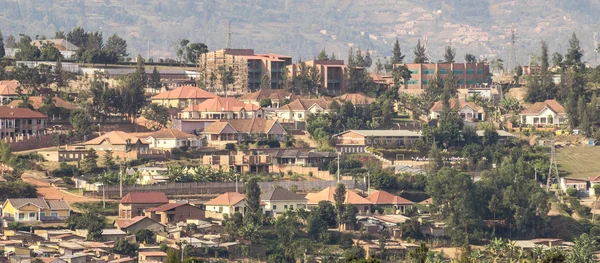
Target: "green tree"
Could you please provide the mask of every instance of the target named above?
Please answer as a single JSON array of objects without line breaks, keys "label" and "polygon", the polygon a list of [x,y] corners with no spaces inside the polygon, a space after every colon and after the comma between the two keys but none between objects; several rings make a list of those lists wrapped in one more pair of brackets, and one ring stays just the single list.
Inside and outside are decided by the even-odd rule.
[{"label": "green tree", "polygon": [[582,61],[583,55],[583,51],[580,46],[580,42],[575,33],[573,31],[571,39],[569,41],[569,48],[564,58],[565,58],[564,62],[565,66],[575,68],[576,70],[580,70],[584,69],[585,65]]},{"label": "green tree", "polygon": [[267,108],[265,107],[270,107],[272,104],[272,102],[270,98],[264,98],[260,100],[260,107]]},{"label": "green tree", "polygon": [[535,102],[544,101],[548,99],[554,99],[556,95],[556,92],[551,72],[549,70],[549,64],[548,47],[545,41],[541,41],[541,64],[540,71],[534,74],[530,75],[528,81],[527,86],[527,91],[526,100],[530,102]]},{"label": "green tree", "polygon": [[324,47],[320,52],[317,57],[317,60],[329,60],[329,58],[326,52],[326,50]]},{"label": "green tree", "polygon": [[233,75],[233,71],[232,67],[228,68],[224,66],[219,66],[218,71],[220,76],[221,86],[226,97],[227,93],[228,85],[233,84],[235,80]]},{"label": "green tree", "polygon": [[208,47],[206,44],[202,43],[191,43],[186,47],[186,51],[187,61],[188,61],[192,63],[196,63],[201,54],[207,53],[208,51]]},{"label": "green tree", "polygon": [[161,88],[162,87],[160,74],[156,67],[155,66],[149,80],[149,85],[155,92],[159,92]]},{"label": "green tree", "polygon": [[40,58],[41,60],[52,61],[57,61],[63,58],[62,55],[58,49],[52,45],[47,43],[44,43],[40,49]]},{"label": "green tree", "polygon": [[6,55],[5,50],[5,48],[3,36],[1,30],[0,32],[0,59],[1,59]]},{"label": "green tree", "polygon": [[445,63],[454,63],[455,61],[455,57],[456,53],[454,49],[450,46],[446,46],[444,55],[444,59]]},{"label": "green tree", "polygon": [[408,257],[411,263],[427,263],[428,261],[428,255],[429,249],[425,243],[421,243],[419,247],[414,251],[409,252],[409,253]]},{"label": "green tree", "polygon": [[271,89],[271,79],[269,75],[270,74],[264,74],[261,78],[260,89]]},{"label": "green tree", "polygon": [[346,197],[346,188],[344,184],[340,183],[338,183],[336,187],[334,195],[335,205],[337,217],[338,226],[341,228],[343,221],[343,216],[345,209],[344,204]]},{"label": "green tree", "polygon": [[180,254],[177,250],[173,249],[169,249],[168,248],[167,253],[166,263],[182,263],[182,261],[179,255]]},{"label": "green tree", "polygon": [[103,159],[103,163],[106,168],[110,170],[112,170],[116,169],[116,164],[113,157],[113,153],[112,150],[108,149],[104,151],[106,152],[105,153]]},{"label": "green tree", "polygon": [[128,240],[122,239],[120,239],[115,242],[113,249],[113,252],[117,254],[124,255],[134,255],[139,247],[137,244],[132,244],[127,241]]},{"label": "green tree", "polygon": [[115,34],[114,34],[108,38],[105,46],[103,48],[109,52],[116,54],[117,57],[121,60],[128,56],[127,49],[127,41]]},{"label": "green tree", "polygon": [[465,63],[476,63],[476,59],[477,60],[475,55],[468,53],[465,56]]},{"label": "green tree", "polygon": [[93,148],[90,148],[86,153],[86,155],[81,163],[81,171],[87,174],[89,174],[93,172],[98,168],[97,163],[98,156]]},{"label": "green tree", "polygon": [[415,58],[413,63],[419,63],[417,64],[424,63],[428,63],[429,61],[426,54],[426,48],[425,46],[421,44],[420,39],[419,39],[414,51]]},{"label": "green tree", "polygon": [[405,66],[401,65],[403,66],[399,66],[395,67],[392,73],[392,77],[395,89],[400,89],[402,85],[403,85],[407,84],[411,77],[411,73],[409,69]]},{"label": "green tree", "polygon": [[120,109],[121,113],[127,114],[133,120],[138,117],[139,112],[143,109],[147,102],[146,100],[145,93],[148,82],[148,78],[145,71],[145,63],[143,58],[138,54],[136,69],[133,73],[128,74],[122,83],[120,90],[122,102]]},{"label": "green tree", "polygon": [[261,190],[259,186],[256,178],[252,178],[245,184],[246,206],[246,212],[244,218],[244,224],[252,223],[256,225],[261,225],[261,214],[262,216],[260,205],[260,198]]},{"label": "green tree", "polygon": [[383,72],[384,68],[384,66],[380,59],[378,58],[375,65],[376,65],[375,68],[375,73],[379,74]]},{"label": "green tree", "polygon": [[82,139],[86,136],[91,133],[92,129],[91,117],[86,111],[78,109],[75,109],[71,114],[70,118],[70,122],[75,130],[75,133],[78,139]]},{"label": "green tree", "polygon": [[594,252],[597,248],[596,245],[596,241],[590,237],[587,233],[583,233],[582,235],[575,240],[575,244],[572,249],[568,254],[566,258],[567,262],[590,263],[596,262]]},{"label": "green tree", "polygon": [[10,35],[6,38],[5,43],[5,48],[17,48],[17,44],[14,36],[12,35]]},{"label": "green tree", "polygon": [[171,116],[168,110],[165,106],[153,103],[151,103],[143,110],[142,116],[146,119],[153,122],[151,129],[154,130],[159,130],[167,126],[168,123],[171,118]]},{"label": "green tree", "polygon": [[154,234],[151,230],[147,229],[139,229],[134,233],[136,237],[136,241],[140,243],[149,244],[150,244],[154,242]]},{"label": "green tree", "polygon": [[399,64],[403,63],[403,60],[405,56],[402,54],[400,46],[398,39],[396,39],[392,49],[392,53],[391,64]]}]

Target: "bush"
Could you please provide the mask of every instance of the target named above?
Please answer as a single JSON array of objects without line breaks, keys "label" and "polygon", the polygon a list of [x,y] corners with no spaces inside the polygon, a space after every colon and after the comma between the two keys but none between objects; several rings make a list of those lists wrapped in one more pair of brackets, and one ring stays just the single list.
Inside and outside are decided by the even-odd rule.
[{"label": "bush", "polygon": [[568,188],[566,191],[567,195],[571,197],[575,197],[577,196],[578,190],[574,188]]},{"label": "bush", "polygon": [[225,149],[229,151],[234,151],[236,148],[234,143],[228,143],[225,145]]}]

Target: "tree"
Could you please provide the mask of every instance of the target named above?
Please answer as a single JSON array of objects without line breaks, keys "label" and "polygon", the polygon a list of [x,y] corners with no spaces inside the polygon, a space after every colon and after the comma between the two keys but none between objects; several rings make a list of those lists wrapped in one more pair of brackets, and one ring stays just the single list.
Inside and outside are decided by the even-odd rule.
[{"label": "tree", "polygon": [[154,130],[159,130],[166,127],[171,117],[169,111],[165,106],[153,103],[152,103],[146,107],[142,114],[144,118],[152,122],[151,129]]},{"label": "tree", "polygon": [[5,48],[16,48],[17,46],[16,40],[14,36],[12,35],[10,35],[6,38],[5,43]]},{"label": "tree", "polygon": [[40,53],[40,58],[41,60],[52,61],[57,61],[63,58],[62,55],[58,49],[52,45],[47,43],[44,43],[40,49],[41,55]]},{"label": "tree", "polygon": [[106,150],[105,151],[104,158],[103,162],[105,167],[110,170],[112,170],[116,169],[116,165],[113,157],[113,153],[112,150],[108,149]]},{"label": "tree", "polygon": [[81,164],[81,171],[87,174],[89,174],[93,172],[98,168],[97,163],[98,156],[93,148],[90,148],[87,152]]},{"label": "tree", "polygon": [[420,39],[419,39],[414,51],[415,58],[413,63],[418,63],[416,64],[424,63],[428,63],[429,61],[426,54],[426,48],[425,46],[421,44]]},{"label": "tree", "polygon": [[338,183],[336,187],[334,195],[335,205],[338,221],[337,219],[338,225],[341,228],[343,220],[343,216],[344,212],[345,209],[344,204],[346,197],[346,188],[344,184],[340,183]]},{"label": "tree", "polygon": [[121,98],[123,102],[121,106],[121,112],[128,114],[129,117],[135,119],[146,103],[145,91],[148,83],[148,79],[145,70],[145,63],[143,58],[139,55],[136,57],[137,62],[136,69],[134,72],[127,75],[120,87]]},{"label": "tree", "polygon": [[405,56],[402,54],[400,46],[398,39],[397,38],[392,49],[392,53],[391,64],[399,64],[403,63],[403,60]]},{"label": "tree", "polygon": [[1,59],[6,55],[5,50],[4,41],[3,36],[1,30],[0,32],[0,59]]},{"label": "tree", "polygon": [[137,244],[132,244],[127,241],[128,240],[122,239],[120,239],[115,242],[113,249],[113,252],[117,254],[124,255],[134,255],[139,247]]},{"label": "tree", "polygon": [[206,44],[202,43],[191,43],[186,47],[186,51],[187,61],[188,61],[192,63],[196,63],[201,54],[207,53],[208,51],[208,47]]},{"label": "tree", "polygon": [[535,102],[544,101],[548,99],[554,99],[556,95],[556,92],[551,72],[549,70],[549,64],[548,47],[545,41],[541,41],[541,70],[529,76],[527,87],[527,91],[526,100],[530,102]]},{"label": "tree", "polygon": [[264,74],[261,78],[260,89],[271,89],[271,79],[269,75],[270,74]]},{"label": "tree", "polygon": [[155,66],[149,80],[149,85],[155,92],[159,92],[161,88],[162,87],[160,74],[156,67]]},{"label": "tree", "polygon": [[330,60],[326,52],[326,50],[327,49],[323,48],[318,55],[317,60]]},{"label": "tree", "polygon": [[596,249],[596,241],[590,237],[587,233],[583,233],[582,235],[575,240],[575,244],[572,248],[572,250],[568,253],[567,258],[567,262],[590,263],[596,262],[594,252]]},{"label": "tree", "polygon": [[235,80],[233,74],[233,69],[230,67],[228,68],[224,66],[219,66],[218,70],[220,77],[221,85],[226,98],[227,97],[227,93],[228,85],[233,84]]},{"label": "tree", "polygon": [[154,234],[151,230],[147,229],[140,229],[135,232],[136,240],[137,242],[146,244],[153,243],[154,241]]},{"label": "tree", "polygon": [[126,40],[123,39],[115,34],[114,34],[108,38],[105,46],[104,49],[115,54],[116,54],[119,59],[122,59],[128,56],[127,49],[127,45]]},{"label": "tree", "polygon": [[465,63],[476,63],[476,56],[472,54],[468,53],[465,56]]},{"label": "tree", "polygon": [[166,263],[182,263],[181,259],[179,255],[180,254],[177,250],[173,249],[169,249],[168,248],[167,253]]},{"label": "tree", "polygon": [[569,48],[565,56],[565,58],[564,62],[565,66],[574,68],[577,70],[582,70],[585,66],[583,62],[582,61],[583,55],[583,51],[580,46],[580,42],[575,33],[574,31],[571,38],[569,41]]},{"label": "tree", "polygon": [[71,113],[70,122],[73,126],[74,127],[76,136],[80,139],[84,139],[84,137],[91,133],[92,128],[91,121],[90,122],[91,117],[86,111],[78,109],[76,109]]},{"label": "tree", "polygon": [[245,184],[246,206],[246,211],[244,219],[244,224],[247,224],[247,222],[251,222],[257,225],[261,225],[261,215],[262,215],[260,207],[260,198],[261,190],[259,186],[256,178],[252,178]]},{"label": "tree", "polygon": [[419,247],[414,251],[409,252],[408,258],[409,258],[412,263],[425,263],[427,262],[429,249],[425,243],[421,243]]},{"label": "tree", "polygon": [[379,58],[378,58],[375,65],[376,65],[375,68],[375,73],[379,74],[383,72],[384,68],[384,66]]},{"label": "tree", "polygon": [[260,100],[260,107],[265,108],[270,107],[272,106],[272,102],[270,98],[264,98]]},{"label": "tree", "polygon": [[399,66],[395,67],[392,73],[392,77],[395,89],[400,89],[401,86],[407,84],[410,79],[412,76],[410,71],[406,66],[402,65],[403,66]]},{"label": "tree", "polygon": [[445,58],[445,63],[454,63],[455,61],[455,57],[456,53],[454,49],[450,46],[447,46],[445,49],[444,60]]}]

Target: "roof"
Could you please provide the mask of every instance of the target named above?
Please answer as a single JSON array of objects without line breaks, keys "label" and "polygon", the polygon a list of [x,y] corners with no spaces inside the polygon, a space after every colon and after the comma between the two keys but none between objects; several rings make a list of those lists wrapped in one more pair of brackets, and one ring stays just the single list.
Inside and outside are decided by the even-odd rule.
[{"label": "roof", "polygon": [[141,251],[143,252],[138,252],[138,255],[142,255],[148,257],[160,257],[158,256],[166,257],[167,255],[167,253],[160,251]]},{"label": "roof", "polygon": [[166,211],[179,207],[186,205],[190,205],[187,203],[168,203],[157,207],[146,209],[146,211],[162,212]]},{"label": "roof", "polygon": [[119,229],[103,229],[102,231],[102,235],[126,235],[127,233]]},{"label": "roof", "polygon": [[[450,102],[450,107],[453,108],[459,109],[459,110],[467,106],[479,112],[483,112],[484,110],[482,107],[472,102],[469,102],[461,101],[457,99],[452,99],[448,102]],[[430,111],[433,112],[440,112],[443,110],[444,106],[443,107],[443,103],[441,100],[436,102],[435,103],[431,108]]]},{"label": "roof", "polygon": [[143,203],[151,204],[156,203],[156,204],[161,203],[168,203],[169,201],[166,195],[162,192],[132,192],[130,193],[129,193],[120,200],[121,205],[122,204]]},{"label": "roof", "polygon": [[351,132],[353,132],[366,137],[370,136],[379,137],[405,137],[409,136],[414,137],[422,137],[420,136],[422,135],[417,132],[406,130],[348,130],[346,131],[335,135],[333,136],[338,136]]},{"label": "roof", "polygon": [[160,139],[191,139],[196,138],[196,136],[185,132],[174,129],[166,128],[164,128],[160,130],[150,134],[149,137]]},{"label": "roof", "polygon": [[355,105],[362,105],[374,103],[375,99],[360,93],[348,93],[334,98],[337,100],[342,101],[348,101]]},{"label": "roof", "polygon": [[213,123],[204,128],[203,133],[220,133],[228,124],[239,133],[246,133],[250,134],[257,133],[268,133],[272,127],[279,124],[277,120],[269,120],[261,118],[253,118],[249,119],[239,119],[221,120]]},{"label": "roof", "polygon": [[[496,130],[496,131],[500,137],[516,137],[516,136],[506,131],[502,130]],[[483,130],[477,130],[476,133],[478,136],[483,137],[485,133],[485,131]]]},{"label": "roof", "polygon": [[50,208],[50,210],[71,210],[71,208],[67,202],[63,200],[46,200]]},{"label": "roof", "polygon": [[302,196],[292,192],[284,188],[278,187],[264,193],[260,195],[260,200],[265,201],[301,201],[306,202],[306,199]]},{"label": "roof", "polygon": [[64,39],[46,39],[44,40],[35,40],[31,41],[31,45],[35,46],[39,48],[40,47],[44,44],[47,43],[51,44],[60,51],[74,51],[79,49],[80,48]]},{"label": "roof", "polygon": [[151,220],[153,219],[143,216],[136,216],[136,217],[128,219],[122,218],[117,219],[115,222],[116,227],[120,229],[128,228],[129,227],[136,224],[141,221],[145,219]]},{"label": "roof", "polygon": [[[306,199],[308,200],[307,204],[317,204],[321,201],[327,200],[328,201],[335,202],[334,195],[336,187],[330,186],[317,193],[310,193],[306,195]],[[365,198],[352,191],[346,190],[346,196],[344,202],[346,204],[358,205],[359,204],[372,204],[372,202]]]},{"label": "roof", "polygon": [[211,93],[200,88],[195,87],[191,86],[183,86],[177,88],[173,90],[163,92],[152,97],[152,99],[204,99],[217,98],[217,95]]},{"label": "roof", "polygon": [[419,204],[424,205],[431,205],[433,203],[433,199],[431,198],[429,198],[424,200],[420,202],[419,203]]},{"label": "roof", "polygon": [[[52,99],[56,107],[72,110],[76,109],[76,107],[75,106],[59,97],[53,97]],[[32,96],[28,98],[35,110],[39,109],[39,108],[44,105],[44,97],[38,96]],[[19,103],[23,102],[21,101],[23,100],[12,100],[7,106],[14,108],[18,107]]]},{"label": "roof", "polygon": [[261,99],[265,99],[269,98],[272,100],[280,100],[282,101],[286,99],[293,100],[297,99],[297,96],[294,94],[286,91],[282,89],[260,89],[252,93],[248,93],[241,96],[239,100],[251,100],[260,101]]},{"label": "roof", "polygon": [[317,105],[324,109],[329,109],[330,103],[331,102],[325,99],[326,98],[312,99],[301,99],[301,98],[293,101],[277,109],[277,110],[300,111],[305,111],[311,108],[312,106]]},{"label": "roof", "polygon": [[0,118],[3,119],[43,119],[48,118],[47,116],[39,112],[32,110],[28,108],[13,108],[6,106],[0,106]]},{"label": "roof", "polygon": [[245,195],[235,192],[228,192],[223,194],[222,194],[212,199],[205,203],[205,205],[218,205],[216,206],[223,205],[234,205],[240,202],[245,199]]},{"label": "roof", "polygon": [[[246,104],[241,101],[236,99],[232,97],[218,97],[216,98],[208,99],[199,104],[189,106],[182,110],[184,112],[198,111],[211,112],[222,112],[239,111],[246,108]],[[252,107],[249,108],[252,109]]]},{"label": "roof", "polygon": [[521,112],[522,115],[537,115],[541,113],[546,107],[557,114],[566,114],[566,112],[564,108],[560,103],[555,100],[547,100],[543,102],[537,102],[522,111]]},{"label": "roof", "polygon": [[133,135],[122,131],[113,131],[104,134],[98,137],[84,143],[84,145],[99,145],[105,140],[112,145],[126,145],[128,140],[130,144],[136,144],[139,140],[143,145],[148,143],[143,141],[138,137]]},{"label": "roof", "polygon": [[50,209],[50,207],[44,198],[10,198],[5,202],[10,202],[13,207],[17,209],[27,205],[29,204],[45,209]]},{"label": "roof", "polygon": [[594,182],[600,182],[600,174],[589,178],[589,181],[593,183]]},{"label": "roof", "polygon": [[11,95],[16,96],[17,94],[16,89],[19,85],[18,81],[14,80],[1,80],[0,83],[0,95],[9,96]]},{"label": "roof", "polygon": [[135,259],[130,257],[126,257],[118,259],[114,260],[108,262],[111,263],[117,263],[128,262],[132,261],[131,262],[135,261]]},{"label": "roof", "polygon": [[332,152],[317,152],[312,149],[302,148],[273,148],[269,149],[261,149],[261,151],[272,156],[276,158],[336,158],[338,153]]},{"label": "roof", "polygon": [[381,190],[377,191],[376,191],[370,195],[365,199],[367,199],[375,204],[382,205],[392,204],[393,205],[411,205],[415,203],[411,201],[406,199],[399,196],[393,195],[385,191]]},{"label": "roof", "polygon": [[581,184],[587,184],[588,180],[586,179],[575,178],[571,178],[570,178],[565,177],[560,179],[563,179],[564,183]]}]

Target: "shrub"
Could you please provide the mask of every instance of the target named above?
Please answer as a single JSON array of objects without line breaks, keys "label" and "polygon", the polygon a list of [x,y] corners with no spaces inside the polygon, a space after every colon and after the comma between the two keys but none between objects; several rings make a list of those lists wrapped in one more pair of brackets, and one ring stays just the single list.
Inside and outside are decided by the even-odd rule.
[{"label": "shrub", "polygon": [[225,145],[225,149],[230,151],[234,151],[236,148],[234,143],[228,143]]},{"label": "shrub", "polygon": [[568,188],[566,191],[567,195],[572,197],[576,197],[578,192],[578,190],[574,188]]},{"label": "shrub", "polygon": [[314,175],[312,171],[311,170],[308,174],[309,177],[313,177]]}]

